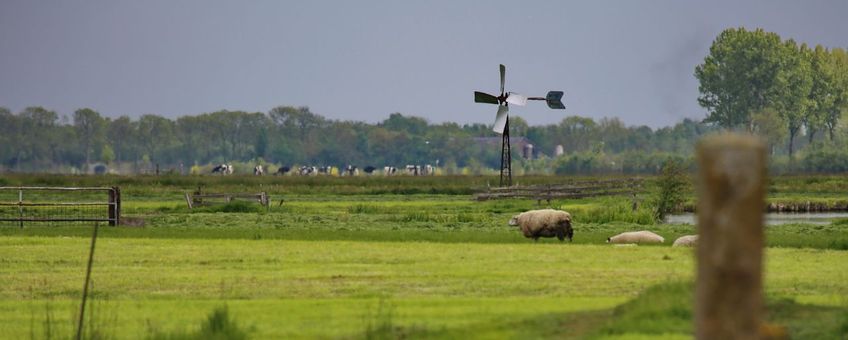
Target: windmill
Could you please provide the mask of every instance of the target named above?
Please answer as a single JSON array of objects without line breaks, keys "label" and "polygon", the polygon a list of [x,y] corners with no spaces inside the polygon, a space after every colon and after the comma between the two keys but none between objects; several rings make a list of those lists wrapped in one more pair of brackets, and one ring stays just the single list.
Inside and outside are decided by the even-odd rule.
[{"label": "windmill", "polygon": [[563,95],[563,91],[549,91],[545,97],[529,97],[513,92],[505,92],[505,67],[502,63],[500,66],[500,95],[496,96],[482,92],[474,91],[474,101],[478,103],[498,104],[498,109],[493,127],[493,131],[502,135],[502,145],[500,175],[500,186],[512,186],[511,160],[508,121],[509,104],[524,106],[528,100],[545,101],[550,109],[566,109],[561,100]]}]

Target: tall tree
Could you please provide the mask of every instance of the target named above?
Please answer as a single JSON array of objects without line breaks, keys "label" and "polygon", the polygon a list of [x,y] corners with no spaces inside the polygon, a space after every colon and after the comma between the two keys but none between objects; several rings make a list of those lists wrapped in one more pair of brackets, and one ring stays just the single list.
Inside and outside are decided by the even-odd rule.
[{"label": "tall tree", "polygon": [[826,113],[824,121],[824,125],[828,130],[831,142],[834,140],[834,132],[843,113],[848,111],[848,54],[844,49],[838,48],[833,48],[829,56],[829,69],[832,76],[831,80],[833,101]]},{"label": "tall tree", "polygon": [[141,116],[138,122],[138,136],[141,147],[148,159],[152,162],[157,164],[161,161],[164,161],[164,155],[163,151],[173,145],[175,141],[174,130],[174,122],[166,118],[152,114],[146,114]]},{"label": "tall tree", "polygon": [[821,129],[825,128],[825,121],[832,107],[835,103],[834,89],[834,75],[832,71],[831,53],[819,44],[811,51],[802,44],[801,49],[802,55],[810,60],[812,84],[809,94],[809,105],[806,114],[803,119],[807,134],[809,143],[813,142],[815,134]]},{"label": "tall tree", "polygon": [[20,131],[19,123],[20,119],[16,115],[12,114],[10,110],[4,107],[0,107],[0,163],[4,163],[10,166],[9,162],[16,157],[15,147],[19,145],[19,141],[16,140],[17,131]]},{"label": "tall tree", "polygon": [[96,145],[102,142],[104,134],[105,121],[98,112],[88,108],[83,108],[75,111],[73,117],[74,127],[80,142],[85,158],[85,166],[88,170],[91,160],[91,154],[94,150]]},{"label": "tall tree", "polygon": [[122,116],[114,120],[110,121],[107,129],[106,136],[108,143],[110,144],[115,155],[115,160],[119,162],[128,160],[134,146],[139,142],[135,139],[137,132],[137,122],[133,122],[128,116]]},{"label": "tall tree", "polygon": [[769,153],[773,155],[777,146],[783,142],[787,134],[787,124],[783,117],[773,110],[767,109],[752,114],[752,119],[754,126],[754,132],[763,138],[766,142],[769,148]]},{"label": "tall tree", "polygon": [[56,130],[59,130],[59,119],[58,114],[54,111],[38,106],[36,107],[27,107],[20,113],[21,123],[20,130],[17,132],[24,147],[21,151],[25,152],[30,160],[47,159],[52,163],[59,163],[59,150],[63,143],[67,144],[67,140],[62,140]]},{"label": "tall tree", "polygon": [[388,118],[379,124],[381,126],[392,131],[404,131],[413,135],[420,135],[425,133],[429,123],[423,118],[412,116],[405,116],[400,113],[392,113]]},{"label": "tall tree", "polygon": [[742,28],[723,30],[712,44],[703,64],[696,66],[695,75],[699,82],[700,95],[698,99],[699,104],[710,112],[705,121],[729,129],[743,126],[749,131],[753,130],[750,117],[750,113],[765,109],[772,100],[774,83],[780,68],[780,52],[781,38],[776,34],[758,29],[753,32]]},{"label": "tall tree", "polygon": [[791,38],[782,44],[780,50],[780,68],[775,83],[771,91],[774,107],[786,122],[789,136],[789,155],[791,160],[794,154],[794,142],[810,107],[809,95],[812,87],[812,75],[809,54],[809,49],[805,49],[803,46],[799,47]]}]

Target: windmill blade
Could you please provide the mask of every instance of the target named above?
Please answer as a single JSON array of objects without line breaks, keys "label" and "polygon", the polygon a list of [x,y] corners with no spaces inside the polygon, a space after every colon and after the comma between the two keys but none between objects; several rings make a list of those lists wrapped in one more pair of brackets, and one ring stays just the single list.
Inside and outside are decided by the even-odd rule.
[{"label": "windmill blade", "polygon": [[504,105],[500,105],[498,109],[493,127],[493,131],[503,135],[507,121],[508,115],[508,107]]},{"label": "windmill blade", "polygon": [[563,96],[563,91],[549,91],[545,99],[549,108],[554,109],[565,109],[565,107],[561,100]]},{"label": "windmill blade", "polygon": [[528,98],[528,97],[525,96],[517,93],[509,92],[507,97],[505,100],[507,103],[516,105],[521,106],[525,106],[527,102]]},{"label": "windmill blade", "polygon": [[503,96],[505,87],[505,66],[502,64],[500,64],[500,90],[501,96]]},{"label": "windmill blade", "polygon": [[497,97],[489,94],[477,91],[475,91],[474,94],[474,101],[478,103],[482,103],[499,104]]}]

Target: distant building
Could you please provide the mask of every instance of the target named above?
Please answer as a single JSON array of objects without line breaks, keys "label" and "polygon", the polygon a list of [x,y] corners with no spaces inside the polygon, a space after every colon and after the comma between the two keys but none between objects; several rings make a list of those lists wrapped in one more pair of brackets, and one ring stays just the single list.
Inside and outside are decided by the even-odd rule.
[{"label": "distant building", "polygon": [[522,149],[522,157],[529,160],[534,158],[533,157],[534,153],[533,154],[534,148],[533,144],[531,144],[527,143]]}]

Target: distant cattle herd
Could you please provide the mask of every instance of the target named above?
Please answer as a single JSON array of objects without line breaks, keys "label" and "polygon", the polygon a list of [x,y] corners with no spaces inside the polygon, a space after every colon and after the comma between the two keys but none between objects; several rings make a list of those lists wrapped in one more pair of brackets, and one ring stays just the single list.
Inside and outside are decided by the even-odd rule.
[{"label": "distant cattle herd", "polygon": [[[284,175],[311,176],[326,175],[349,176],[357,176],[361,175],[360,170],[357,166],[352,165],[348,165],[342,168],[330,166],[301,166],[297,167],[283,166],[278,168],[272,175]],[[398,175],[419,176],[430,176],[435,175],[435,167],[429,164],[424,165],[407,165],[401,168],[393,166],[384,166],[381,173],[379,168],[370,165],[363,168],[362,171],[365,175],[373,175],[394,176]],[[230,175],[234,173],[234,165],[225,163],[212,167],[211,174]],[[265,175],[265,168],[261,165],[256,165],[253,169],[253,174],[258,176]]]}]

